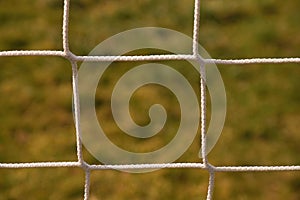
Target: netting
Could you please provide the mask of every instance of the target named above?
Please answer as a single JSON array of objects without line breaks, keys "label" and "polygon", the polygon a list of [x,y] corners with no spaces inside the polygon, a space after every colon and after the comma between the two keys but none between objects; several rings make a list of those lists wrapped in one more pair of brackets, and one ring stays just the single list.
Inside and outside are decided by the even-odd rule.
[{"label": "netting", "polygon": [[[208,162],[206,151],[206,113],[207,109],[206,102],[206,94],[205,90],[206,86],[204,78],[205,74],[201,76],[200,87],[201,96],[200,100],[201,106],[201,148],[202,162],[196,163],[168,163],[148,164],[104,165],[103,164],[95,165],[88,164],[83,157],[82,143],[80,139],[81,132],[80,125],[79,93],[78,88],[78,62],[83,61],[137,61],[174,60],[190,60],[199,61],[198,46],[199,23],[200,17],[200,0],[195,0],[194,5],[193,38],[192,54],[174,55],[149,55],[127,56],[78,56],[72,53],[69,48],[69,39],[68,35],[69,25],[69,12],[70,0],[64,0],[63,19],[63,25],[62,29],[63,39],[63,51],[31,50],[7,51],[0,51],[0,57],[11,56],[57,56],[67,58],[72,66],[72,82],[74,102],[74,112],[76,135],[77,157],[77,162],[43,162],[21,163],[0,163],[0,168],[32,168],[55,167],[75,167],[82,168],[85,172],[84,198],[85,200],[89,199],[90,179],[90,172],[93,170],[120,169],[145,169],[168,168],[199,168],[209,172],[209,182],[207,192],[207,200],[212,199],[214,186],[214,175],[216,172],[269,171],[293,171],[300,170],[300,165],[293,166],[291,165],[281,166],[214,166]],[[201,59],[200,61],[202,66],[209,63],[224,64],[235,64],[240,65],[244,64],[267,63],[300,63],[300,58],[254,58],[250,59]]]}]

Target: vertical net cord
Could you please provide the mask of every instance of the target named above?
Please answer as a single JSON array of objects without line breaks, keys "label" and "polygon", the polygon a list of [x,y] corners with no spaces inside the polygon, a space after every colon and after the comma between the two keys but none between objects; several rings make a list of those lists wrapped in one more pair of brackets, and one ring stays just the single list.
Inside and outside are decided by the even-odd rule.
[{"label": "vertical net cord", "polygon": [[206,152],[206,81],[205,64],[202,62],[200,62],[200,70],[201,74],[200,81],[200,92],[201,98],[200,96],[201,116],[201,155],[204,166],[204,168],[208,170],[209,172],[209,183],[207,191],[207,200],[211,200],[212,199],[214,183],[214,173],[213,168],[208,162]]},{"label": "vertical net cord", "polygon": [[89,199],[89,195],[90,191],[89,192],[90,188],[90,169],[88,168],[86,168],[85,173],[85,178],[84,193],[84,200],[88,200]]},{"label": "vertical net cord", "polygon": [[80,108],[78,92],[78,77],[77,62],[73,61],[72,62],[72,69],[73,89],[74,109],[76,136],[76,141],[77,153],[78,161],[80,165],[85,172],[85,176],[84,195],[84,200],[88,200],[89,196],[90,182],[90,169],[88,165],[84,160],[83,158],[82,147],[82,143],[80,137],[81,132],[80,125]]},{"label": "vertical net cord", "polygon": [[76,62],[75,61],[71,61],[72,67],[72,79],[73,93],[74,111],[74,116],[76,135],[76,139],[77,157],[78,161],[81,165],[85,165],[84,164],[82,149],[82,144],[80,138],[81,131],[80,124],[80,107],[78,91],[78,67]]},{"label": "vertical net cord", "polygon": [[205,138],[206,128],[206,85],[205,81],[206,77],[205,72],[205,64],[201,58],[198,51],[198,45],[200,17],[200,0],[195,0],[194,10],[194,14],[193,35],[193,41],[192,48],[193,54],[197,59],[200,65],[200,93],[201,97],[200,101],[201,111],[201,154],[203,161],[204,165],[207,166],[206,151],[206,142]]},{"label": "vertical net cord", "polygon": [[68,36],[69,30],[69,12],[70,4],[70,0],[64,0],[63,17],[63,33],[62,31],[63,37],[63,49],[66,54],[68,54],[70,52],[69,49],[69,40]]},{"label": "vertical net cord", "polygon": [[205,167],[208,167],[208,163],[206,153],[206,78],[205,65],[204,63],[200,63],[200,70],[201,74],[200,81],[200,98],[201,116],[201,138],[201,156]]},{"label": "vertical net cord", "polygon": [[214,199],[213,198],[214,180],[215,182],[215,173],[213,169],[214,168],[209,168],[209,183],[207,193],[207,198],[205,199],[210,200]]},{"label": "vertical net cord", "polygon": [[72,54],[69,49],[69,42],[68,38],[69,26],[69,14],[70,0],[65,0],[64,3],[63,25],[63,33],[62,31],[63,37],[63,48],[67,58],[70,62],[72,66],[72,81],[74,112],[74,116],[76,135],[76,139],[77,155],[78,161],[80,164],[84,164],[84,161],[82,155],[82,146],[80,138],[81,131],[80,126],[80,108],[78,86],[78,69],[77,62],[72,58]]},{"label": "vertical net cord", "polygon": [[89,200],[90,178],[90,170],[87,163],[85,162],[83,158],[82,147],[82,143],[80,138],[81,134],[80,121],[80,102],[78,88],[78,66],[73,54],[71,52],[69,48],[69,34],[68,36],[69,28],[69,18],[70,0],[64,0],[63,22],[63,49],[66,57],[70,62],[72,66],[72,85],[73,91],[74,113],[75,126],[76,134],[76,138],[77,158],[79,163],[82,168],[85,172],[84,198],[84,200]]},{"label": "vertical net cord", "polygon": [[199,31],[200,15],[200,0],[195,0],[194,7],[194,13],[193,30],[193,38],[192,51],[194,56],[198,56],[199,52],[198,51],[198,45]]},{"label": "vertical net cord", "polygon": [[211,200],[213,195],[214,181],[215,178],[214,173],[214,167],[209,164],[207,159],[206,152],[206,108],[207,110],[206,103],[206,78],[205,63],[204,61],[199,54],[198,44],[199,42],[199,37],[200,15],[200,0],[195,0],[194,11],[193,33],[193,42],[192,46],[193,56],[195,56],[198,61],[200,65],[200,92],[201,98],[200,96],[201,116],[200,122],[201,124],[201,155],[204,166],[209,172],[209,182],[207,191],[207,195],[206,199]]}]

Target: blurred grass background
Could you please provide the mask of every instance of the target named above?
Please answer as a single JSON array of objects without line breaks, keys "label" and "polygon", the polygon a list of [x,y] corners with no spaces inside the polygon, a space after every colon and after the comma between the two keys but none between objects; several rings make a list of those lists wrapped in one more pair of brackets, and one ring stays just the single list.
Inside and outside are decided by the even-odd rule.
[{"label": "blurred grass background", "polygon": [[[215,165],[300,165],[300,133],[300,90],[299,83],[300,71],[299,64],[261,65],[242,66],[232,65],[218,65],[223,78],[227,93],[228,109],[226,123],[222,134],[217,144],[209,156],[210,162]],[[74,127],[72,113],[71,66],[65,59],[53,57],[0,57],[0,162],[23,162],[76,160]],[[277,0],[212,0],[201,2],[200,44],[215,58],[287,57],[300,56],[300,2],[292,0],[281,1]],[[170,28],[192,36],[193,8],[193,0],[71,0],[70,21],[70,49],[78,55],[86,55],[100,42],[115,34],[128,29],[144,26],[156,26]],[[204,199],[206,194],[208,175],[205,171],[192,169],[161,170],[145,174],[131,174],[114,171],[92,171],[91,192],[91,199]],[[0,50],[41,49],[62,50],[62,0],[0,0]],[[100,82],[102,85],[96,95],[97,114],[109,136],[116,144],[133,151],[149,151],[162,146],[172,139],[172,134],[177,127],[180,115],[178,104],[172,95],[159,87],[144,87],[135,94],[132,104],[132,116],[141,124],[147,124],[147,111],[150,105],[158,102],[165,105],[170,117],[164,131],[164,135],[160,134],[146,141],[137,140],[121,134],[113,121],[109,107],[110,95],[114,83],[122,73],[140,63],[114,63]],[[80,169],[59,168],[55,169],[0,169],[0,199],[82,199],[84,179],[84,174]],[[300,199],[300,172],[273,172],[271,173],[217,173],[214,199]],[[199,79],[192,70],[182,66],[187,63],[181,61],[167,63],[183,73],[197,91]],[[179,161],[199,162],[198,154],[199,143],[197,139]],[[85,150],[85,159],[92,164],[97,162]]]}]

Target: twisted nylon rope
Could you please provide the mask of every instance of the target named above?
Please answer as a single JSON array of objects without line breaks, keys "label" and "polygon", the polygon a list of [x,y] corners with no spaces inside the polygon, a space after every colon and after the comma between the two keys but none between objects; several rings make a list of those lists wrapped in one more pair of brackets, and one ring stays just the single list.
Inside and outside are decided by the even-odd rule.
[{"label": "twisted nylon rope", "polygon": [[[262,58],[240,59],[202,59],[198,54],[198,43],[200,12],[200,0],[195,0],[194,9],[194,16],[192,54],[170,55],[122,56],[79,56],[72,53],[69,48],[69,39],[68,35],[69,29],[69,20],[70,0],[64,0],[63,19],[62,35],[63,35],[63,51],[39,50],[3,51],[0,51],[0,57],[13,56],[57,56],[66,58],[70,61],[72,68],[72,83],[74,102],[74,109],[76,136],[77,158],[77,162],[43,162],[21,163],[0,163],[0,168],[29,168],[60,167],[77,167],[82,168],[85,172],[84,200],[89,200],[90,180],[90,172],[93,170],[100,170],[117,169],[121,170],[132,169],[146,169],[169,168],[191,168],[207,170],[209,173],[207,196],[207,200],[211,200],[213,195],[215,172],[226,172],[273,171],[300,171],[300,166],[294,166],[290,165],[284,166],[213,166],[208,162],[206,154],[206,139],[205,135],[206,131],[206,113],[205,72],[204,68],[205,64],[212,63],[228,65],[235,64],[247,64],[276,63],[300,63],[300,58]],[[80,124],[80,116],[78,82],[78,67],[77,62],[82,61],[92,61],[96,62],[107,61],[144,61],[147,60],[151,61],[158,60],[194,60],[199,61],[199,65],[201,69],[201,80],[200,84],[201,100],[201,131],[202,163],[166,163],[148,164],[110,165],[91,165],[85,162],[83,158],[82,145],[80,138],[81,133]]]}]

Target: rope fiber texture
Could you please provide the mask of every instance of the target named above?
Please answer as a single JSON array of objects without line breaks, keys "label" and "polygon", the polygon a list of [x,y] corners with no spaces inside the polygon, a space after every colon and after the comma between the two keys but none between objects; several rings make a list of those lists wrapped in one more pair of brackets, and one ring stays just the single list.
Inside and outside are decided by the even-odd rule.
[{"label": "rope fiber texture", "polygon": [[[93,170],[122,169],[144,169],[167,168],[199,168],[203,170],[207,170],[209,174],[208,186],[206,199],[211,200],[213,195],[214,183],[214,176],[216,172],[227,172],[272,171],[300,171],[300,166],[220,166],[214,166],[209,163],[206,154],[206,139],[205,135],[206,131],[206,109],[205,74],[200,78],[200,87],[201,95],[200,99],[201,109],[201,133],[202,163],[167,163],[147,164],[115,165],[91,165],[85,162],[83,158],[82,145],[80,138],[81,131],[80,128],[80,118],[78,80],[78,67],[77,63],[81,61],[92,61],[96,62],[105,61],[143,61],[147,60],[151,61],[160,60],[194,60],[199,61],[198,46],[199,25],[200,17],[200,0],[195,0],[194,5],[193,40],[192,55],[185,54],[179,55],[161,55],[117,56],[78,56],[72,53],[69,48],[68,29],[69,31],[69,16],[70,0],[64,0],[63,19],[62,35],[63,35],[63,51],[41,50],[0,51],[0,57],[15,56],[57,56],[67,58],[72,66],[72,84],[74,101],[74,111],[76,135],[77,161],[75,162],[43,162],[21,163],[0,163],[0,168],[20,168],[71,167],[75,167],[82,168],[85,172],[85,181],[83,199],[88,200],[89,198],[90,182],[90,172]],[[206,64],[211,63],[228,65],[231,64],[237,64],[241,65],[245,64],[268,63],[300,63],[300,57],[295,58],[263,58],[241,59],[201,59],[200,63],[202,68]]]}]

